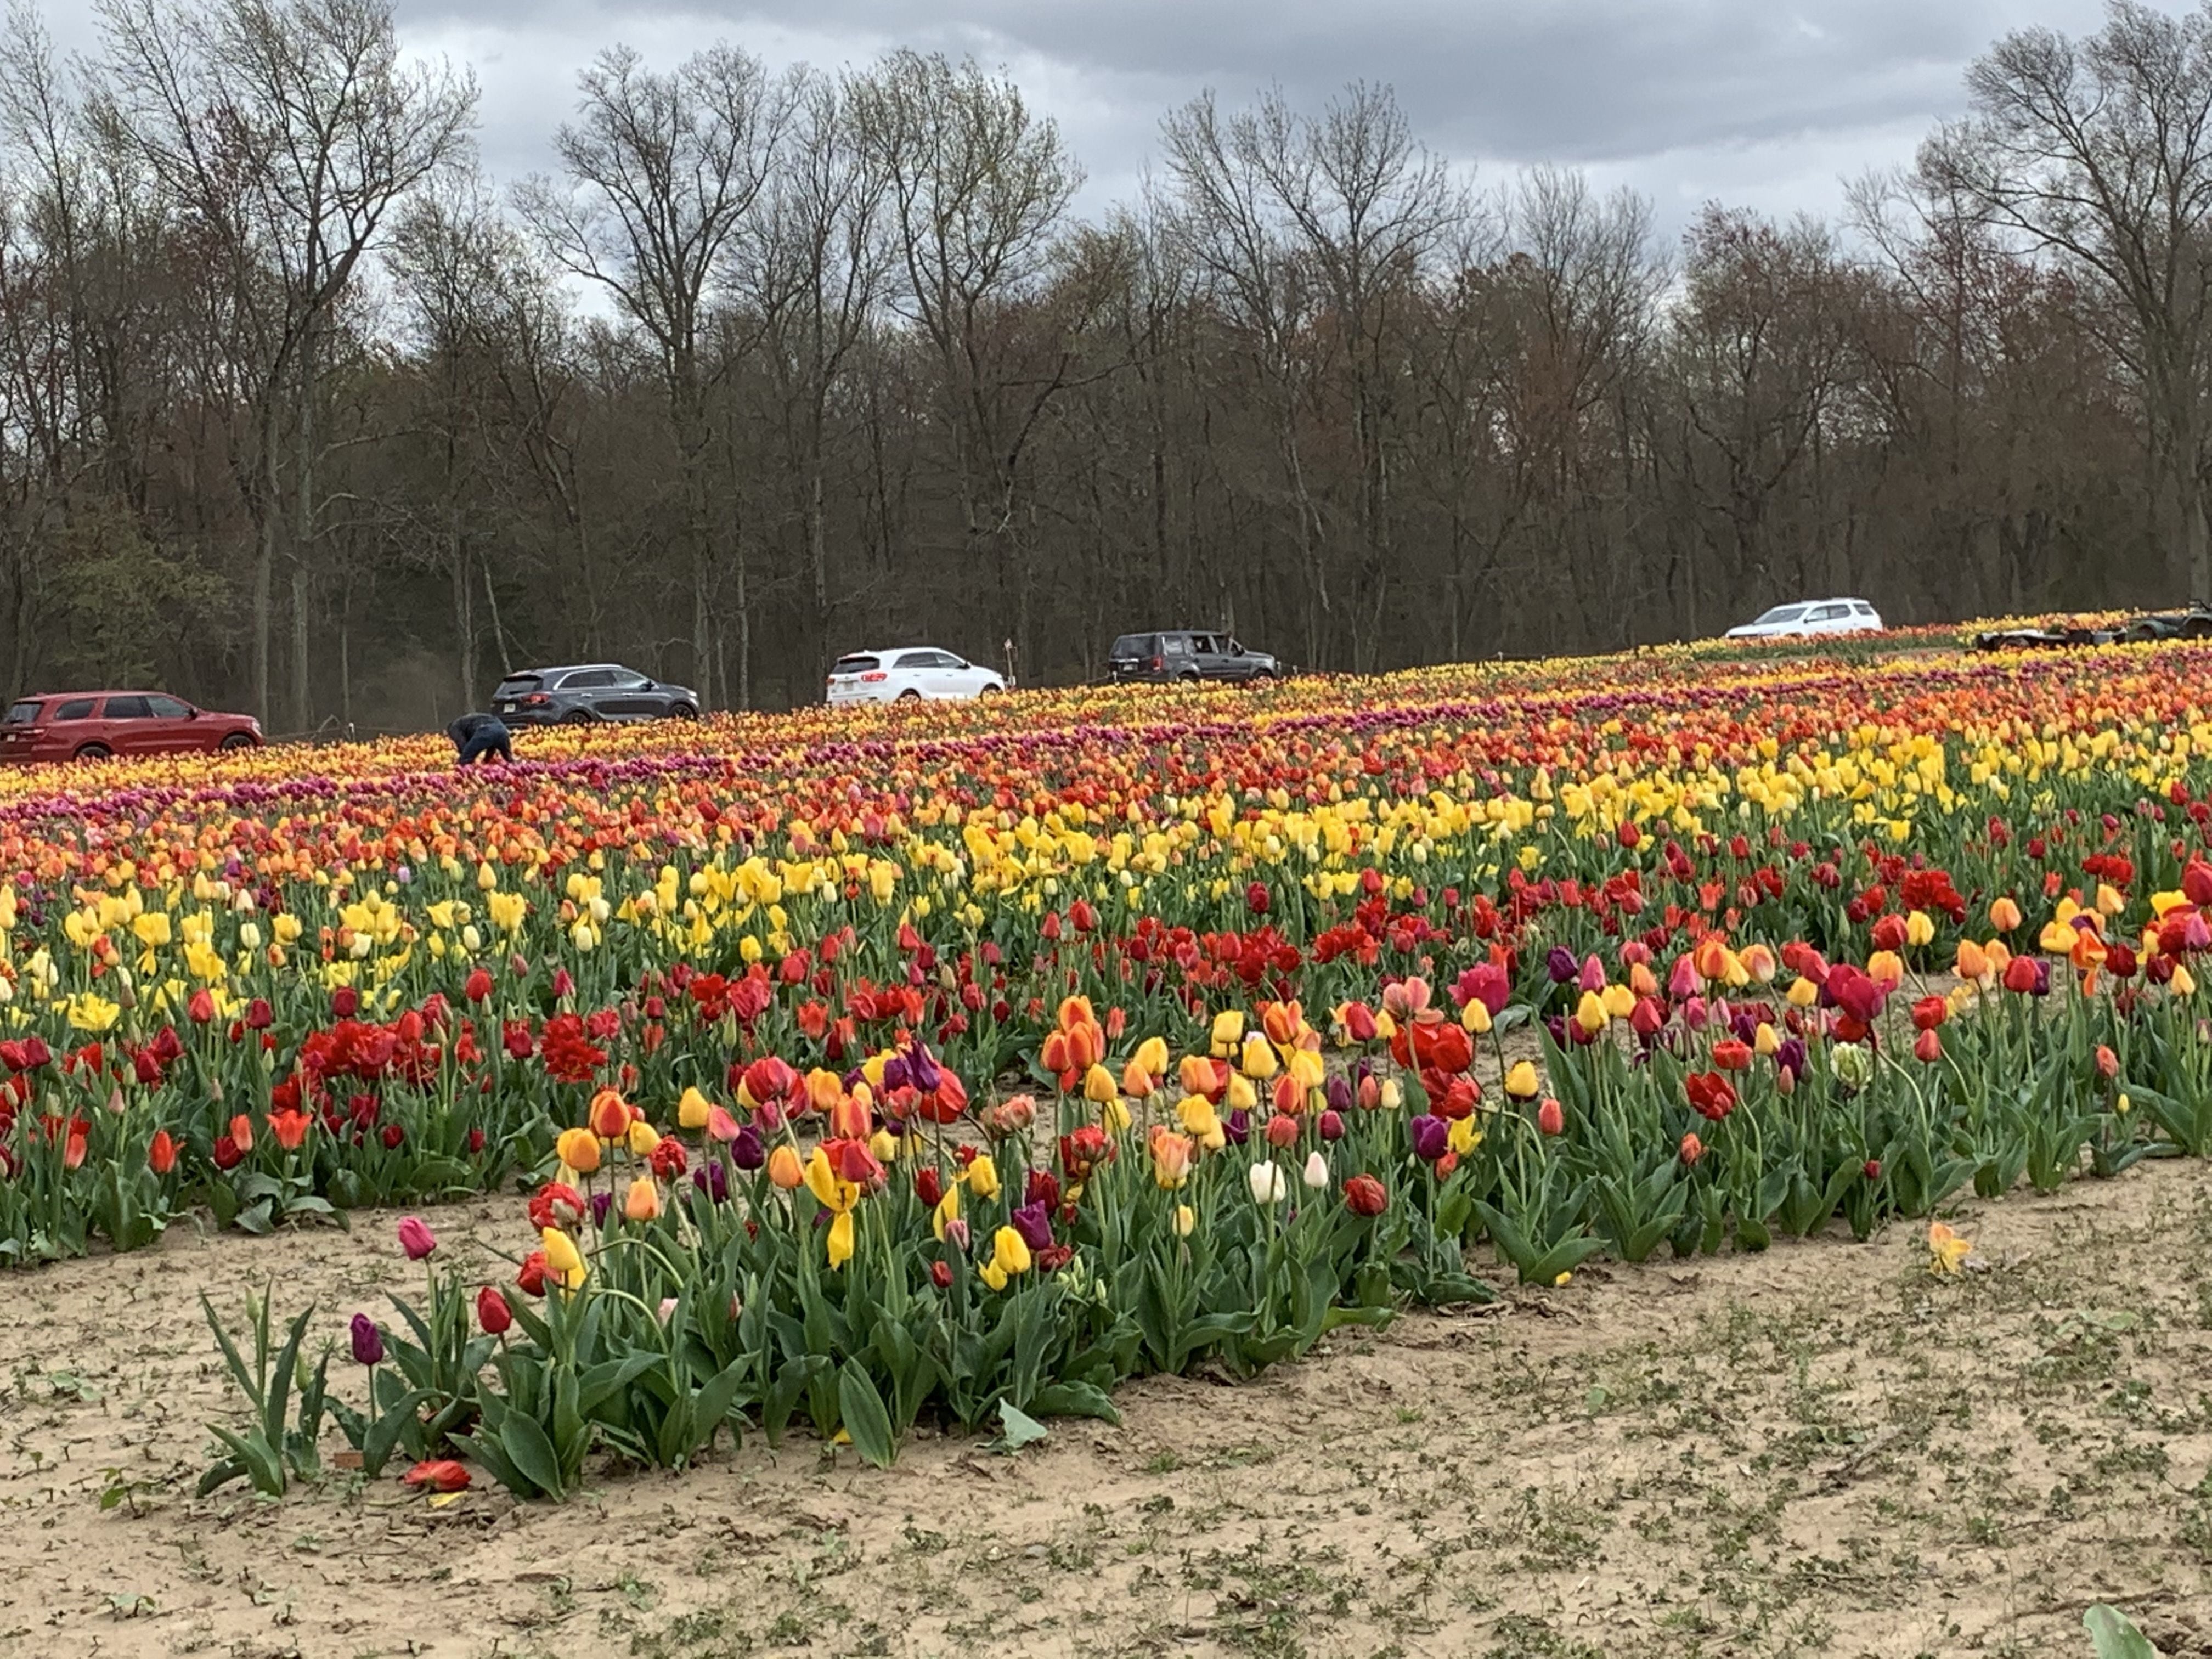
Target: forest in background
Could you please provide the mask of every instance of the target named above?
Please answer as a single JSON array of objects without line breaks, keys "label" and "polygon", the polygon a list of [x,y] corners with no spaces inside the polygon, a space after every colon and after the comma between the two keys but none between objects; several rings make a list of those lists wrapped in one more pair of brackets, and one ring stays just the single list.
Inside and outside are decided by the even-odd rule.
[{"label": "forest in background", "polygon": [[1425,146],[1388,88],[1356,83],[1321,107],[1208,95],[1164,115],[1146,189],[1099,216],[1076,215],[1080,161],[1004,76],[907,51],[863,66],[775,73],[732,44],[661,66],[613,46],[581,76],[545,177],[491,181],[475,163],[471,78],[400,50],[386,0],[100,0],[100,49],[63,62],[28,9],[0,37],[0,676],[9,690],[145,683],[261,714],[272,732],[419,727],[480,703],[506,668],[609,658],[696,687],[712,708],[809,701],[839,651],[926,640],[997,664],[1009,640],[1030,682],[1091,678],[1115,633],[1163,625],[1224,627],[1303,667],[1364,671],[1446,659],[1598,650],[1713,633],[1787,597],[1861,594],[1893,622],[2212,598],[2212,4],[2178,17],[2123,0],[2094,35],[2008,35],[1972,66],[1966,115],[1930,132],[1911,168],[1859,180],[1835,223],[1708,207],[1678,240],[1656,233],[1651,204],[1553,167],[1482,176]]}]

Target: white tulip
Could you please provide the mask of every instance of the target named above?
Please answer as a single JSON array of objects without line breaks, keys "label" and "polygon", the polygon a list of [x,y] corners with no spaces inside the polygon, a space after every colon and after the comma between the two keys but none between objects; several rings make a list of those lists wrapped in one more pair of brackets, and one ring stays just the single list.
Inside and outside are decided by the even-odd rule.
[{"label": "white tulip", "polygon": [[1279,1167],[1271,1160],[1255,1163],[1249,1172],[1249,1185],[1255,1202],[1269,1205],[1278,1202],[1285,1195],[1286,1183]]},{"label": "white tulip", "polygon": [[1310,1154],[1305,1164],[1303,1174],[1304,1183],[1309,1189],[1320,1190],[1328,1187],[1330,1179],[1328,1167],[1322,1155],[1317,1150]]}]

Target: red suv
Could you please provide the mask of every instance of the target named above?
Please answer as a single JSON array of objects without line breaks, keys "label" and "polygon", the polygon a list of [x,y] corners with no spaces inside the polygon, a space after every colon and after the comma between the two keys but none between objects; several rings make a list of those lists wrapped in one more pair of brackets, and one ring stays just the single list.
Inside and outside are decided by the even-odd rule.
[{"label": "red suv", "polygon": [[12,703],[0,724],[0,763],[103,759],[116,756],[237,750],[261,745],[264,740],[258,721],[250,716],[201,710],[173,696],[158,692],[93,692],[30,695]]}]

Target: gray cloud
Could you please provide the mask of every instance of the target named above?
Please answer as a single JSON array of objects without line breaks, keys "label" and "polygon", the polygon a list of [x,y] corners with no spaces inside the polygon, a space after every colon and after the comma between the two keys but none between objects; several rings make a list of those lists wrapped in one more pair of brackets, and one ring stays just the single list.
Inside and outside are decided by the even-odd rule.
[{"label": "gray cloud", "polygon": [[[1842,177],[1905,160],[1933,121],[1959,110],[1965,64],[2000,33],[2033,23],[2081,32],[2100,21],[2101,0],[942,0],[925,11],[901,0],[397,0],[403,32],[411,46],[471,64],[483,88],[482,143],[488,169],[505,178],[545,166],[550,133],[571,112],[575,72],[601,47],[624,40],[663,64],[718,37],[740,43],[774,62],[862,63],[894,43],[968,53],[1012,73],[1037,106],[1054,116],[1091,176],[1082,204],[1093,211],[1130,191],[1151,154],[1160,113],[1209,86],[1232,104],[1273,82],[1310,107],[1354,77],[1392,83],[1426,143],[1455,159],[1495,169],[1551,160],[1650,192],[1671,227],[1709,198],[1778,211],[1833,209]],[[89,29],[69,0],[55,0],[49,21],[66,40],[88,45]]]}]

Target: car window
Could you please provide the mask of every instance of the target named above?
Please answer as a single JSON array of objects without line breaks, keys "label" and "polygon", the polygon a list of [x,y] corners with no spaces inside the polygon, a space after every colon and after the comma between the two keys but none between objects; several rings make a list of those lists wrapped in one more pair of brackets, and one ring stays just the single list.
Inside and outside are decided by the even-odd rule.
[{"label": "car window", "polygon": [[1849,607],[1838,605],[1830,605],[1816,607],[1807,619],[1816,622],[1841,619],[1849,614]]},{"label": "car window", "polygon": [[954,665],[954,660],[945,653],[933,650],[908,651],[901,656],[897,666],[902,669],[939,669]]},{"label": "car window", "polygon": [[1755,618],[1755,624],[1770,624],[1796,621],[1802,617],[1806,609],[1803,605],[1786,605],[1774,607]]},{"label": "car window", "polygon": [[1877,614],[1870,605],[1863,601],[1855,601],[1853,606],[1854,611],[1857,615],[1871,617]]},{"label": "car window", "polygon": [[855,653],[842,657],[834,665],[831,672],[836,675],[846,675],[861,673],[874,671],[880,665],[878,658],[872,654]]},{"label": "car window", "polygon": [[160,695],[150,695],[145,700],[153,716],[159,719],[173,720],[187,718],[191,713],[190,706],[175,698]]},{"label": "car window", "polygon": [[1156,654],[1153,636],[1133,635],[1118,637],[1113,643],[1108,654],[1113,659],[1131,659],[1143,658]]},{"label": "car window", "polygon": [[615,676],[611,671],[601,670],[586,670],[568,675],[562,683],[561,690],[571,691],[586,690],[607,689],[614,683]]},{"label": "car window", "polygon": [[141,696],[110,696],[105,703],[104,718],[110,720],[151,719],[153,712],[147,697]]},{"label": "car window", "polygon": [[653,684],[650,678],[638,673],[635,671],[617,671],[611,676],[610,684],[617,689],[632,690],[641,690]]},{"label": "car window", "polygon": [[95,700],[91,698],[81,698],[64,701],[56,708],[53,718],[57,721],[70,721],[85,720],[91,717],[95,705]]},{"label": "car window", "polygon": [[1165,634],[1161,636],[1164,655],[1186,655],[1190,653],[1194,648],[1192,636],[1188,634]]},{"label": "car window", "polygon": [[33,699],[15,702],[9,709],[3,723],[9,726],[28,726],[35,723],[43,704],[42,700]]},{"label": "car window", "polygon": [[542,684],[542,678],[535,674],[520,674],[510,676],[501,682],[495,690],[495,696],[513,696],[538,690]]}]

